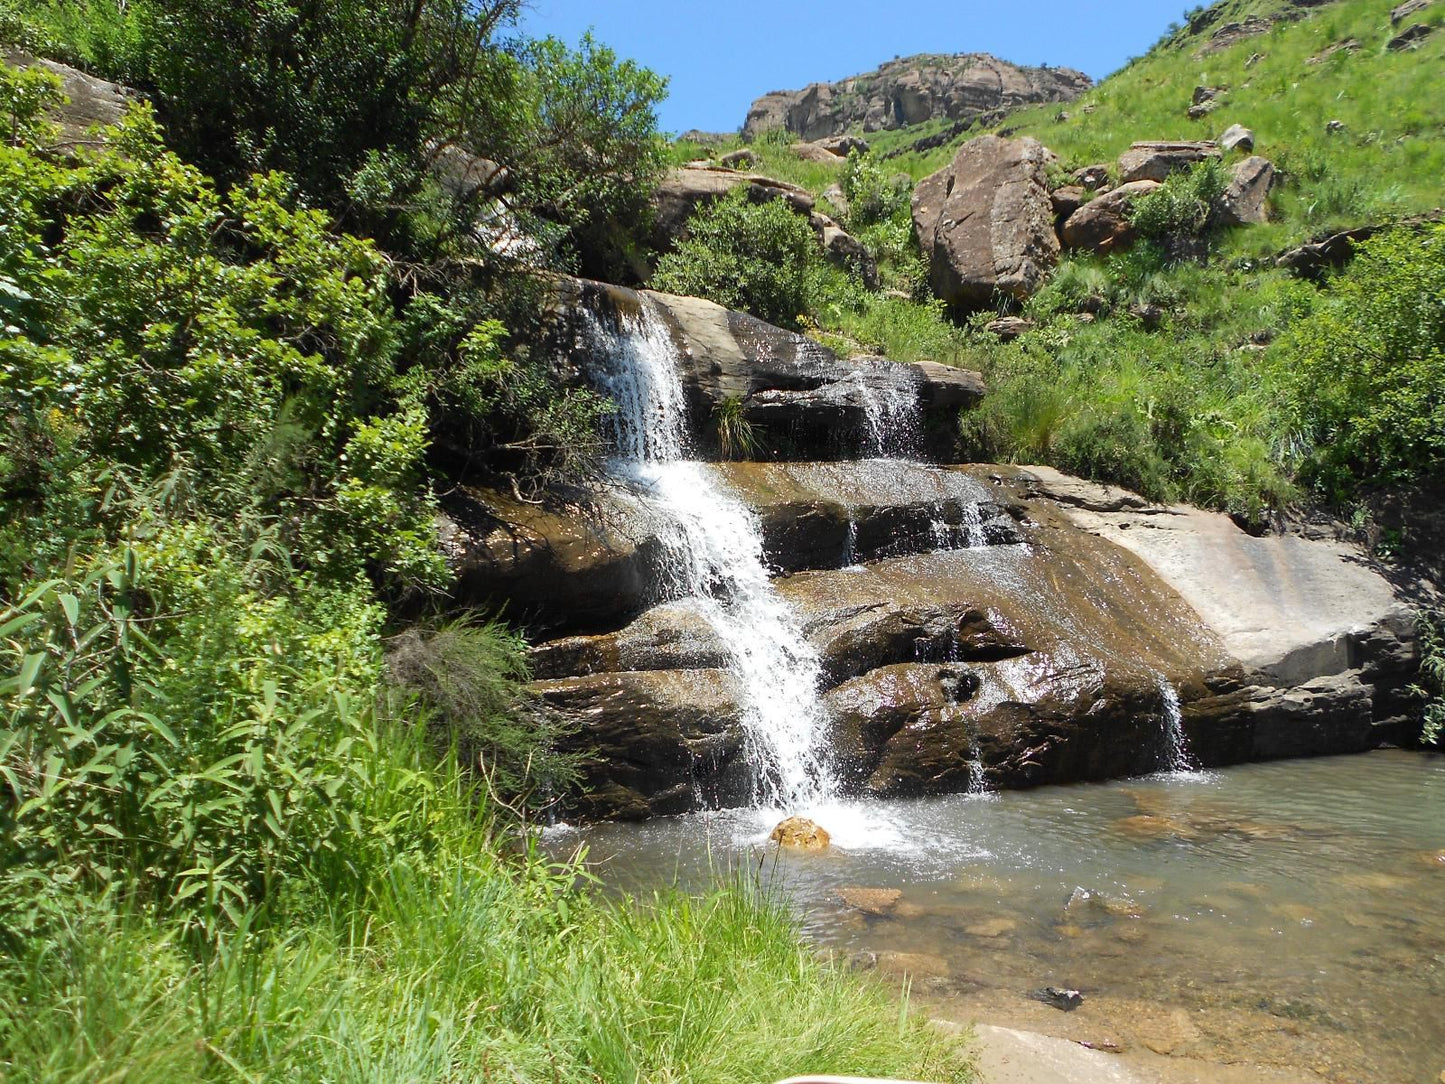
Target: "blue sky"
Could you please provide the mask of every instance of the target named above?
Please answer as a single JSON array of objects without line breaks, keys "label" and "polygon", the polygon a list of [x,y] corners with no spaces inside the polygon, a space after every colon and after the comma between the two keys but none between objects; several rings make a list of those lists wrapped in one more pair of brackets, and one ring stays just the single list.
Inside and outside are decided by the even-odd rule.
[{"label": "blue sky", "polygon": [[531,0],[521,28],[529,37],[554,34],[574,44],[589,27],[603,43],[671,78],[670,97],[661,110],[662,128],[675,133],[691,128],[726,131],[740,128],[751,100],[773,89],[793,89],[866,71],[893,57],[922,52],[988,52],[1017,63],[1073,66],[1099,79],[1148,49],[1188,5],[1181,0],[1114,0],[1105,4],[1066,0],[929,0],[918,2],[840,0],[806,3],[784,0],[736,0],[695,4],[686,0]]}]

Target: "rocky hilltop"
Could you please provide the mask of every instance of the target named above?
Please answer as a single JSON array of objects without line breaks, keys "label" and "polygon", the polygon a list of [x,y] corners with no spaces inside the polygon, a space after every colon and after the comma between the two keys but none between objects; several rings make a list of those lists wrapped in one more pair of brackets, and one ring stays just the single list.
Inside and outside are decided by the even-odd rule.
[{"label": "rocky hilltop", "polygon": [[769,129],[784,128],[808,141],[839,134],[861,126],[865,132],[901,128],[940,118],[970,120],[991,112],[1047,101],[1069,101],[1094,85],[1088,76],[1071,68],[1021,67],[982,53],[926,54],[895,60],[874,71],[833,83],[815,83],[796,91],[774,91],[753,102],[742,131],[748,140]]}]

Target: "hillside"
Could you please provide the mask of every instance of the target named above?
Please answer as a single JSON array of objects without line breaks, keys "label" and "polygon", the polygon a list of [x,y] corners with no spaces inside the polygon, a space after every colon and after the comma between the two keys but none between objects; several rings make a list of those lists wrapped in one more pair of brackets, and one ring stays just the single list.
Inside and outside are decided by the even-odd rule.
[{"label": "hillside", "polygon": [[891,61],[876,70],[833,83],[814,83],[798,91],[774,91],[753,102],[742,130],[748,140],[779,127],[808,141],[858,129],[864,132],[897,129],[941,119],[970,121],[991,116],[995,121],[1014,109],[1029,103],[1070,101],[1093,84],[1087,75],[1067,68],[1021,67],[985,54],[968,53],[953,55],[923,54]]},{"label": "hillside", "polygon": [[[1438,411],[1435,310],[1426,303],[1438,247],[1417,224],[1438,218],[1445,172],[1445,104],[1438,95],[1445,3],[1377,0],[1225,0],[1166,30],[1155,48],[1068,103],[1040,103],[968,124],[939,119],[885,131],[852,130],[871,150],[851,165],[771,137],[748,146],[754,171],[803,186],[867,246],[881,268],[881,293],[834,281],[820,289],[803,322],[836,350],[942,361],[984,371],[991,391],[982,408],[963,419],[964,453],[974,459],[1041,463],[1137,489],[1159,500],[1185,500],[1229,511],[1254,527],[1313,519],[1376,545],[1387,555],[1430,555],[1440,534],[1419,495],[1445,442]],[[1056,210],[1085,204],[1121,181],[1120,156],[1139,141],[1202,141],[1202,170],[1177,173],[1149,208],[1130,209],[1119,224],[1140,213],[1140,243],[1104,255],[1051,239],[1032,296],[994,297],[994,312],[943,311],[908,208],[920,182],[951,165],[962,147],[986,134],[1041,142]],[[1250,153],[1274,170],[1254,222],[1232,226],[1218,211],[1225,186]],[[1341,329],[1354,325],[1404,337],[1415,356],[1381,364]],[[1393,223],[1414,224],[1337,281],[1325,277],[1359,247],[1353,241]],[[1292,273],[1282,255],[1302,243],[1331,237],[1328,260]],[[1203,152],[1233,124],[1252,131],[1251,151]],[[678,147],[677,157],[727,154],[729,145]],[[1000,312],[1015,317],[1002,337],[988,328]]]}]

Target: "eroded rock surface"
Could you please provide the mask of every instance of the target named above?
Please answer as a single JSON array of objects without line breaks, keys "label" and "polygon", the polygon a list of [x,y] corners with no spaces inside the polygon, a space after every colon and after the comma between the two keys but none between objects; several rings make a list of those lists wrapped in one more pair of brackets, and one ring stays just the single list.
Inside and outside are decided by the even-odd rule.
[{"label": "eroded rock surface", "polygon": [[949,166],[918,183],[911,203],[914,225],[936,295],[954,307],[975,308],[989,304],[997,293],[1023,300],[1037,290],[1060,252],[1045,169],[1053,155],[1036,140],[984,136],[963,145]]},{"label": "eroded rock surface", "polygon": [[17,68],[38,68],[60,77],[62,92],[68,100],[51,111],[49,117],[60,129],[61,145],[68,149],[105,146],[92,129],[119,123],[130,103],[140,100],[140,95],[130,88],[94,77],[69,66],[37,57],[18,49],[8,48],[3,51],[4,64]]},{"label": "eroded rock surface", "polygon": [[[1340,543],[1247,535],[1222,515],[1150,505],[1136,495],[1039,468],[939,467],[877,460],[863,463],[732,464],[715,468],[759,518],[769,551],[793,570],[774,581],[820,658],[833,768],[850,792],[889,796],[1106,778],[1152,771],[1169,764],[1172,700],[1193,758],[1204,766],[1272,757],[1362,750],[1401,736],[1407,709],[1399,694],[1415,665],[1409,611],[1358,552]],[[585,816],[631,815],[719,802],[747,793],[739,694],[726,677],[727,652],[694,603],[659,604],[616,633],[551,641],[535,649],[545,702],[583,724],[582,743],[606,751],[589,766],[594,787]]]},{"label": "eroded rock surface", "polygon": [[742,130],[748,140],[772,129],[783,128],[805,140],[814,141],[843,134],[860,125],[864,131],[895,129],[939,118],[971,120],[987,113],[1045,101],[1069,101],[1094,85],[1084,73],[1065,68],[1016,66],[985,54],[923,55],[894,60],[876,70],[834,83],[814,83],[799,91],[774,91],[753,102]]}]

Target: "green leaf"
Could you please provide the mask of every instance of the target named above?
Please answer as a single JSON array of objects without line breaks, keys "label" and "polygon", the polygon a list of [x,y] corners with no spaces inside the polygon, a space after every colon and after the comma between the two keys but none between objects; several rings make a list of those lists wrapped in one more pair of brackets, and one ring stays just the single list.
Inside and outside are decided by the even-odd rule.
[{"label": "green leaf", "polygon": [[34,653],[25,657],[20,668],[16,693],[17,697],[23,697],[29,694],[35,687],[47,657],[44,653]]}]

